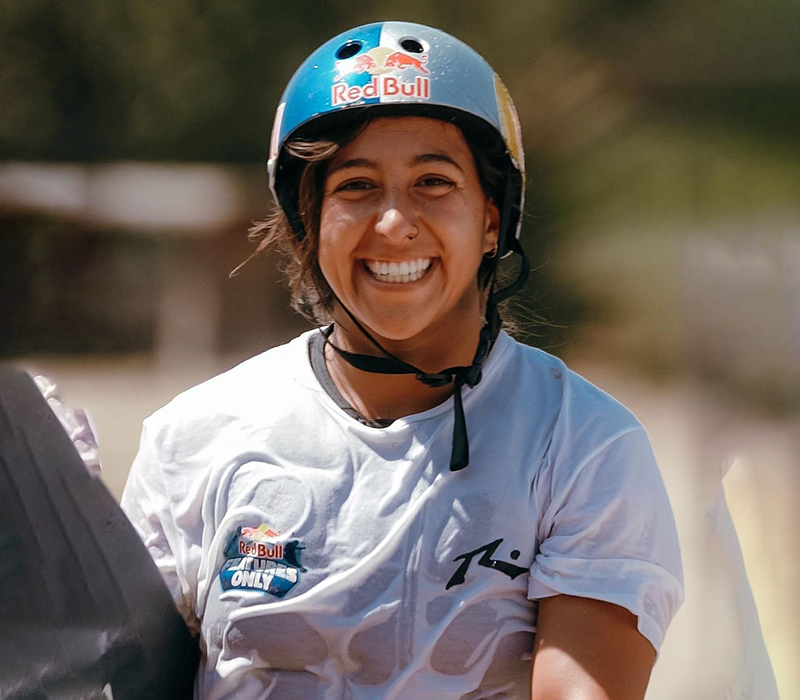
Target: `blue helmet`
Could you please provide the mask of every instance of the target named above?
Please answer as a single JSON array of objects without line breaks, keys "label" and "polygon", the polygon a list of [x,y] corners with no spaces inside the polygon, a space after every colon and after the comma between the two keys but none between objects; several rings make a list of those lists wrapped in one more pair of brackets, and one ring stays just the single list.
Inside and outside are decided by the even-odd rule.
[{"label": "blue helmet", "polygon": [[504,214],[499,245],[501,255],[517,248],[524,195],[524,154],[516,109],[503,82],[482,57],[466,44],[440,30],[418,24],[392,21],[369,24],[339,34],[314,51],[297,70],[285,89],[275,116],[268,164],[270,189],[300,236],[303,232],[297,213],[298,164],[285,152],[286,142],[295,137],[322,137],[333,127],[354,118],[363,118],[365,110],[375,110],[386,116],[407,115],[428,116],[456,123],[504,174],[499,190],[504,201],[496,202]]}]

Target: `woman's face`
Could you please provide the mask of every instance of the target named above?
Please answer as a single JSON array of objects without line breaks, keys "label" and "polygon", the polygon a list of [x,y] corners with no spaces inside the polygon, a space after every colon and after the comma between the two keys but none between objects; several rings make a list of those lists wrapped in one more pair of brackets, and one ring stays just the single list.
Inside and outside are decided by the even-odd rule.
[{"label": "woman's face", "polygon": [[382,338],[396,340],[425,339],[425,331],[454,334],[480,327],[481,293],[477,284],[477,272],[484,254],[496,248],[500,216],[497,207],[483,192],[472,153],[460,129],[451,124],[425,117],[393,117],[374,120],[329,162],[324,187],[319,239],[319,263],[323,275],[341,303],[370,330]]}]

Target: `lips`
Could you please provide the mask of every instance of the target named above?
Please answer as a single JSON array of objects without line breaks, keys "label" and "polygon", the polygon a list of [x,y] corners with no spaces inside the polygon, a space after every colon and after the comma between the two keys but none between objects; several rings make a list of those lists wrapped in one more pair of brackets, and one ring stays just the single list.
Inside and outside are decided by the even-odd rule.
[{"label": "lips", "polygon": [[373,260],[364,260],[365,266],[374,278],[382,282],[395,283],[407,283],[416,281],[423,277],[429,269],[432,261],[431,258],[420,258],[416,259],[399,262],[392,262]]}]

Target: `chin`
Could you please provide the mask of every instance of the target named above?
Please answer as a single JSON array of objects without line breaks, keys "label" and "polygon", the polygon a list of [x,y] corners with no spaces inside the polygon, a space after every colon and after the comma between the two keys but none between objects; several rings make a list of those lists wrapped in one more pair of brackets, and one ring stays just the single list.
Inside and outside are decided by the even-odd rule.
[{"label": "chin", "polygon": [[366,313],[351,309],[357,319],[374,335],[390,341],[402,341],[409,340],[424,333],[434,322],[434,318],[426,314],[424,318],[418,311],[404,310],[400,313],[393,313],[385,304]]},{"label": "chin", "polygon": [[390,341],[402,341],[409,340],[421,334],[425,331],[426,327],[416,323],[394,323],[378,322],[374,324],[366,324],[373,334]]}]

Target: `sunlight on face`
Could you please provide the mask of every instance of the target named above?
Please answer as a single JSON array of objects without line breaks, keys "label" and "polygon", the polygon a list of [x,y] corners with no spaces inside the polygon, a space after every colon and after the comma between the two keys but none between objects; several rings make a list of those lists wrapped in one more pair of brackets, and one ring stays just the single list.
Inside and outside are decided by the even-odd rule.
[{"label": "sunlight on face", "polygon": [[496,247],[499,219],[498,207],[483,193],[474,159],[462,132],[452,124],[424,117],[393,117],[374,120],[330,162],[326,176],[320,226],[319,261],[323,274],[341,303],[369,328],[383,338],[399,340],[446,332],[453,333],[464,327],[479,327],[480,291],[477,284],[477,272],[483,255]]}]

